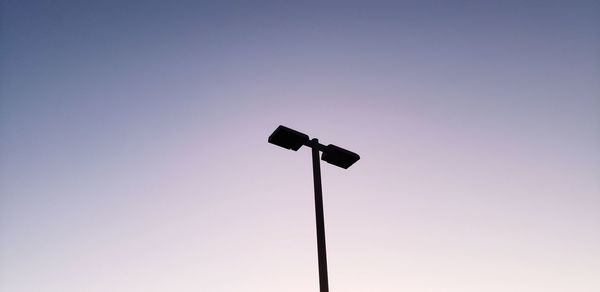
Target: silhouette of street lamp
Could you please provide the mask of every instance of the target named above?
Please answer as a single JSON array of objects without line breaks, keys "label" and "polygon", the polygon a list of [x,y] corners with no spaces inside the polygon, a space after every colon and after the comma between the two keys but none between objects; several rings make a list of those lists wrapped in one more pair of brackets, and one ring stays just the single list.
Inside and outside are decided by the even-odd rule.
[{"label": "silhouette of street lamp", "polygon": [[309,139],[308,135],[280,125],[268,138],[268,142],[290,150],[297,151],[302,145],[312,148],[313,177],[314,181],[315,204],[317,239],[319,276],[320,292],[328,292],[328,277],[327,272],[326,249],[324,221],[320,165],[319,152],[323,151],[322,160],[339,167],[346,169],[360,159],[360,155],[331,144],[326,146],[319,143],[317,138]]}]

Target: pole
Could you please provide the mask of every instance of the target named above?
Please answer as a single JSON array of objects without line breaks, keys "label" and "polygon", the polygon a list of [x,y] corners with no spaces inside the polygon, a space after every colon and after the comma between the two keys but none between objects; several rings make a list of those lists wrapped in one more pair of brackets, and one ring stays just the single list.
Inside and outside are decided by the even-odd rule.
[{"label": "pole", "polygon": [[318,139],[312,139],[313,144],[312,149],[313,172],[314,182],[315,201],[316,223],[317,238],[318,258],[320,292],[328,292],[328,276],[327,271],[326,248],[324,218],[322,195],[321,175],[320,168],[320,153]]}]

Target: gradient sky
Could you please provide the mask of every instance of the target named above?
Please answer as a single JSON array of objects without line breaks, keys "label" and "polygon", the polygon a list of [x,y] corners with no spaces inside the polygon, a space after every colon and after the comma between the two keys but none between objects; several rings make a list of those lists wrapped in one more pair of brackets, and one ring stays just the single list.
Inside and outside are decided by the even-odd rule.
[{"label": "gradient sky", "polygon": [[348,171],[323,163],[324,203],[331,291],[490,292],[600,292],[600,1],[32,1],[0,1],[0,292],[161,292],[318,291],[318,281],[310,151],[290,152],[267,143],[267,137],[280,123],[358,153],[363,158]]}]

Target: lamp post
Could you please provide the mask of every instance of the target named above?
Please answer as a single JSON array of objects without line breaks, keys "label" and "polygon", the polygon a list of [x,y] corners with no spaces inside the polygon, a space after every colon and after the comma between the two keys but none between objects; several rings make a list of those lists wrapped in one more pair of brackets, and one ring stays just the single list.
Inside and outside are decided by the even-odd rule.
[{"label": "lamp post", "polygon": [[329,292],[326,253],[326,248],[322,194],[320,163],[319,155],[322,150],[323,154],[321,159],[329,163],[337,166],[346,169],[360,159],[360,155],[331,144],[326,146],[319,143],[318,138],[309,139],[308,135],[280,125],[275,130],[268,138],[268,142],[290,150],[296,151],[303,145],[312,148],[313,177],[314,181],[315,207],[317,239],[318,261],[319,274],[320,292]]}]

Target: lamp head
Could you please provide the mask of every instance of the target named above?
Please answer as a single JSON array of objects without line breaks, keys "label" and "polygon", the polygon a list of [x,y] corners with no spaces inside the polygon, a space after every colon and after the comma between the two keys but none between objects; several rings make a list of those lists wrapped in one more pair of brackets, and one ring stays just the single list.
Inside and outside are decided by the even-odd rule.
[{"label": "lamp head", "polygon": [[309,140],[308,135],[302,133],[286,127],[281,125],[276,128],[276,130],[268,137],[268,142],[284,148],[296,151]]},{"label": "lamp head", "polygon": [[357,161],[360,159],[359,155],[355,153],[337,146],[330,144],[323,149],[322,160],[342,168],[347,169]]}]

